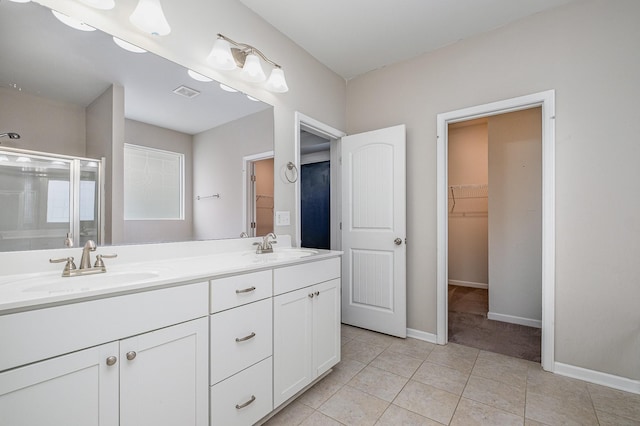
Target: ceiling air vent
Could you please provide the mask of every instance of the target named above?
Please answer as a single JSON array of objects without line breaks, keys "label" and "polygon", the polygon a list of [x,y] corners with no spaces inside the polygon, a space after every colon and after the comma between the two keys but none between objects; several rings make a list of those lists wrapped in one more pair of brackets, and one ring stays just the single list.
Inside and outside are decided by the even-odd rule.
[{"label": "ceiling air vent", "polygon": [[201,92],[183,85],[173,90],[173,93],[188,98],[193,98],[199,95]]}]

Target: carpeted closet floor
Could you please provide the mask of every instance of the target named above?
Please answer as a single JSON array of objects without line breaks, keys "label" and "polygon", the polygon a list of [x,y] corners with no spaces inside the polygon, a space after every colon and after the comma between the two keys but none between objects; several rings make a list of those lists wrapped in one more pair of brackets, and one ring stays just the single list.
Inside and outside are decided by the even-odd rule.
[{"label": "carpeted closet floor", "polygon": [[482,289],[449,285],[448,294],[448,306],[449,310],[448,327],[449,341],[471,347],[537,362],[541,361],[541,329],[487,319],[488,305],[488,290]]}]

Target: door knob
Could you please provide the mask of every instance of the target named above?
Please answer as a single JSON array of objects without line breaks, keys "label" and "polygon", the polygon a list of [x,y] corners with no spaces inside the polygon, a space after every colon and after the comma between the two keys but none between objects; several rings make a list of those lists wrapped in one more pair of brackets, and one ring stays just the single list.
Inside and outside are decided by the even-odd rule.
[{"label": "door knob", "polygon": [[402,240],[401,238],[397,238],[394,240],[394,244],[396,245],[400,245],[402,244]]}]

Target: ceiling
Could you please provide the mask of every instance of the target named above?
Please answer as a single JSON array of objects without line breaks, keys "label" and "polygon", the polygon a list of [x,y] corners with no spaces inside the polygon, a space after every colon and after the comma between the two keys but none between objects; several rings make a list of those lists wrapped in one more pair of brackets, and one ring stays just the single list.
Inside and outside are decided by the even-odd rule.
[{"label": "ceiling", "polygon": [[[0,87],[12,89],[14,84],[24,92],[60,102],[75,104],[86,107],[114,83],[125,87],[125,117],[132,119],[189,134],[195,134],[271,107],[264,103],[251,101],[242,93],[231,93],[223,91],[216,82],[200,82],[189,77],[185,68],[151,53],[131,53],[116,46],[111,37],[100,31],[86,32],[73,29],[59,22],[47,8],[34,3],[18,3],[0,0],[0,51],[2,58],[0,65]],[[183,85],[202,93],[191,99],[176,95],[173,90]]]},{"label": "ceiling", "polygon": [[473,36],[508,24],[525,17],[578,0],[324,0],[320,1],[288,0],[269,1],[259,0],[239,0],[336,73],[348,79],[378,68],[411,58]]}]

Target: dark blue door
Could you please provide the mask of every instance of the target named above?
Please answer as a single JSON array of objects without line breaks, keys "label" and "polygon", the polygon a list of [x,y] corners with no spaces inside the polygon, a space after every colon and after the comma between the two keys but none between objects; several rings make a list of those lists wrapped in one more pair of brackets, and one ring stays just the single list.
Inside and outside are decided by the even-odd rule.
[{"label": "dark blue door", "polygon": [[302,215],[301,226],[301,233],[302,247],[325,249],[330,249],[330,161],[301,165],[301,211]]}]

